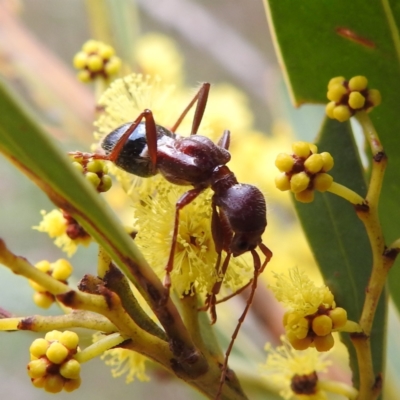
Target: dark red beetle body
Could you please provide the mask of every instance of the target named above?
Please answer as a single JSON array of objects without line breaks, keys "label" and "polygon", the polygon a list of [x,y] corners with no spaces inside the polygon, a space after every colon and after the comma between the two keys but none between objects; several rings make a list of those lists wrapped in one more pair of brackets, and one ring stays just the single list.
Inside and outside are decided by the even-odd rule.
[{"label": "dark red beetle body", "polygon": [[[193,200],[209,186],[214,192],[212,199],[212,233],[217,255],[216,269],[218,274],[224,275],[228,267],[231,255],[235,257],[247,252],[252,254],[254,265],[254,277],[246,286],[251,285],[251,292],[244,310],[230,342],[222,369],[220,385],[216,398],[220,396],[227,371],[227,362],[235,339],[251,304],[255,291],[258,277],[272,256],[271,252],[261,241],[267,224],[265,199],[260,190],[255,186],[240,183],[226,165],[231,157],[229,152],[230,132],[225,130],[217,145],[205,136],[196,135],[206,106],[210,84],[204,83],[193,99],[170,130],[155,124],[151,110],[144,110],[134,122],[125,124],[119,127],[105,137],[102,144],[105,154],[93,154],[93,158],[109,160],[125,171],[143,177],[148,177],[160,173],[170,182],[177,185],[190,185],[194,187],[185,193],[177,200],[171,248],[165,271],[164,286],[169,290],[171,285],[170,274],[172,270],[179,225],[179,211]],[[189,110],[196,103],[191,135],[187,137],[176,136],[175,131]],[[220,290],[223,281],[219,281],[214,284],[211,292],[207,297],[203,310],[210,309],[213,324],[216,320],[216,297]],[[263,264],[256,250],[257,246],[265,256]],[[222,263],[222,251],[226,251],[226,256]]]}]

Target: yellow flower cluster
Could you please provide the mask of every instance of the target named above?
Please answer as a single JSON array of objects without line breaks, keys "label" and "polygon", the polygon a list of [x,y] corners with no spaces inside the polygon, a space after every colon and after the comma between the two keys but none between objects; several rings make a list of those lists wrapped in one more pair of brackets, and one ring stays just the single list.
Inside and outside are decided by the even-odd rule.
[{"label": "yellow flower cluster", "polygon": [[326,173],[333,167],[334,161],[329,152],[317,153],[317,147],[313,144],[305,142],[294,142],[292,145],[293,154],[281,153],[276,157],[275,165],[282,173],[275,178],[275,183],[277,188],[282,191],[290,190],[294,193],[297,200],[303,202],[311,202],[314,198],[314,189],[323,192],[329,189],[332,184],[333,180],[332,176]]},{"label": "yellow flower cluster", "polygon": [[110,46],[101,42],[93,40],[89,40],[82,46],[82,50],[75,55],[73,61],[74,67],[79,70],[78,75],[78,79],[83,82],[89,82],[94,80],[97,78],[102,78],[106,80],[110,78],[110,76],[116,75],[119,71],[121,66],[121,61],[119,57],[115,56],[115,50]]},{"label": "yellow flower cluster", "polygon": [[108,169],[104,161],[85,157],[81,152],[73,153],[72,151],[69,155],[73,161],[72,164],[78,171],[82,173],[85,177],[93,186],[98,192],[105,192],[109,190],[112,186],[112,182],[111,178],[108,174]]},{"label": "yellow flower cluster", "polygon": [[357,76],[353,77],[348,81],[343,77],[339,76],[331,79],[328,85],[327,97],[330,101],[326,107],[326,113],[329,118],[343,122],[347,120],[357,112],[363,110],[367,112],[371,112],[373,108],[381,103],[381,96],[379,90],[367,88],[368,82],[367,78],[363,76]]},{"label": "yellow flower cluster", "polygon": [[[68,279],[72,273],[73,269],[72,265],[65,259],[60,259],[53,263],[46,260],[40,261],[34,266],[41,271],[66,284]],[[33,298],[35,304],[42,308],[48,309],[53,303],[55,299],[54,295],[49,292],[43,287],[39,284],[34,281],[29,280],[29,284],[35,291]]]},{"label": "yellow flower cluster", "polygon": [[48,233],[50,238],[55,238],[54,244],[61,248],[70,257],[75,253],[79,244],[86,246],[90,244],[92,240],[89,234],[82,228],[78,222],[69,215],[61,210],[55,209],[48,213],[42,210],[41,213],[43,217],[38,226],[33,226],[33,228],[39,231]]},{"label": "yellow flower cluster", "polygon": [[298,398],[313,400],[317,400],[327,399],[325,392],[319,388],[319,384],[318,373],[327,371],[327,367],[331,365],[331,361],[327,360],[325,355],[322,355],[312,348],[302,351],[295,350],[290,344],[285,336],[281,336],[282,345],[274,348],[268,343],[265,348],[268,354],[265,365],[261,365],[261,373],[269,380],[276,384],[280,395],[285,399],[293,399],[294,394]]},{"label": "yellow flower cluster", "polygon": [[304,272],[295,268],[289,271],[289,279],[283,275],[274,274],[277,280],[276,286],[270,286],[277,300],[283,303],[289,309],[284,316],[283,322],[289,342],[297,350],[303,350],[311,346],[316,348],[319,351],[327,351],[333,347],[334,343],[334,339],[332,335],[332,331],[342,328],[347,324],[347,311],[340,307],[336,307],[333,295],[327,286],[316,287],[314,283],[310,280]]},{"label": "yellow flower cluster", "polygon": [[27,369],[33,385],[38,388],[42,388],[46,391],[52,393],[57,393],[63,390],[70,392],[78,389],[81,383],[80,372],[81,368],[80,363],[73,357],[79,350],[78,346],[79,338],[76,333],[69,331],[62,332],[54,330],[46,334],[45,338],[41,338],[34,340],[30,347],[30,352],[31,360],[28,364]]}]

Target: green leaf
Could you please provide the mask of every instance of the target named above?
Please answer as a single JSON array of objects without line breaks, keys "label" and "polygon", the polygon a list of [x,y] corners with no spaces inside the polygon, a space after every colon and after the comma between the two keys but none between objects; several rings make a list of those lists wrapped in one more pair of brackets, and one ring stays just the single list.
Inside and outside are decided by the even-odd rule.
[{"label": "green leaf", "polygon": [[[363,224],[359,219],[352,205],[348,201],[330,193],[315,193],[315,199],[311,204],[295,203],[298,214],[315,257],[319,265],[325,281],[334,294],[337,305],[346,309],[350,320],[358,321],[363,307],[365,293],[372,266],[372,255],[369,240]],[[329,173],[333,176],[334,180],[350,188],[363,196],[366,191],[366,184],[350,124],[326,119],[316,143],[320,152],[329,151],[335,160],[340,160]],[[381,300],[374,323],[372,345],[374,367],[376,372],[382,371],[385,344],[384,333],[386,310],[386,302]],[[350,361],[354,373],[353,380],[358,384],[357,364],[353,347],[347,335],[342,335],[350,353]]]},{"label": "green leaf", "polygon": [[[128,234],[124,230],[111,209],[103,199],[73,167],[66,154],[62,153],[22,107],[22,101],[13,97],[4,84],[0,80],[0,108],[2,112],[2,117],[0,121],[0,151],[39,186],[57,206],[66,211],[80,222],[85,229],[106,251],[133,283],[140,281],[136,286],[146,300],[160,313],[163,307],[158,307],[161,295],[165,290],[161,282],[147,263]],[[182,329],[181,320],[172,302],[168,300],[164,314],[158,315],[161,319],[169,317],[176,318],[176,329]]]},{"label": "green leaf", "polygon": [[[400,21],[400,3],[396,0],[368,1],[358,0],[315,1],[265,0],[268,15],[273,27],[276,43],[294,103],[298,105],[307,102],[326,103],[326,85],[333,76],[343,76],[348,79],[356,75],[365,75],[370,82],[369,86],[380,90],[383,98],[382,104],[370,114],[389,158],[380,204],[380,214],[387,245],[400,236],[400,187],[399,183],[400,160],[400,119],[398,113],[400,101],[400,41],[398,32]],[[400,311],[400,269],[397,261],[397,266],[392,269],[389,281],[391,295]]]}]

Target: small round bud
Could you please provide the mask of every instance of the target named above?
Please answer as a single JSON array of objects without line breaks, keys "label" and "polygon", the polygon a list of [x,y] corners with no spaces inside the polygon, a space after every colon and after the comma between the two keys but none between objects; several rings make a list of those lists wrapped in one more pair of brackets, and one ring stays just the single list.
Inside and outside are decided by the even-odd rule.
[{"label": "small round bud", "polygon": [[356,109],[360,109],[364,107],[365,101],[365,97],[359,92],[352,92],[351,94],[350,92],[348,103],[351,108]]},{"label": "small round bud", "polygon": [[28,280],[29,285],[36,291],[39,292],[45,292],[46,290],[45,288],[36,282],[32,280]]},{"label": "small round bud", "polygon": [[76,54],[73,59],[73,64],[76,69],[84,69],[86,66],[86,64],[88,56],[86,52],[81,51]]},{"label": "small round bud", "polygon": [[115,53],[114,48],[109,45],[103,43],[99,48],[98,51],[99,56],[105,60],[107,60],[111,58]]},{"label": "small round bud", "polygon": [[323,192],[327,191],[329,189],[333,182],[333,177],[330,175],[326,173],[320,173],[315,176],[315,177],[313,181],[314,189]]},{"label": "small round bud", "polygon": [[336,103],[334,101],[330,101],[332,102],[327,103],[325,110],[327,116],[332,119],[335,119],[334,112],[335,106],[336,108]]},{"label": "small round bud", "polygon": [[329,316],[332,320],[333,324],[333,329],[337,329],[342,327],[346,324],[347,320],[347,311],[344,309],[340,307],[336,307],[336,308],[330,311],[329,312]]},{"label": "small round bud", "polygon": [[59,371],[61,375],[65,378],[70,379],[75,379],[79,378],[81,367],[80,363],[76,360],[75,359],[71,359],[66,362],[62,364]]},{"label": "small round bud", "polygon": [[63,388],[64,384],[64,380],[60,375],[56,374],[52,375],[48,375],[45,380],[44,387],[45,391],[52,393],[59,393]]},{"label": "small round bud", "polygon": [[279,190],[284,191],[290,190],[290,181],[288,176],[284,173],[281,174],[275,177],[275,185]]},{"label": "small round bud", "polygon": [[91,39],[91,40],[86,41],[82,47],[82,50],[89,54],[98,51],[99,47],[99,42]]},{"label": "small round bud", "polygon": [[315,317],[312,322],[312,329],[316,335],[321,336],[325,336],[331,333],[333,324],[332,320],[329,316],[325,315],[320,315],[316,317]]},{"label": "small round bud", "polygon": [[33,385],[37,388],[44,388],[45,383],[46,379],[46,377],[42,376],[44,377],[35,378],[31,378],[31,381]]},{"label": "small round bud", "polygon": [[120,58],[116,57],[113,57],[107,62],[104,68],[105,71],[107,75],[114,75],[118,73],[120,71],[121,67],[121,62]]},{"label": "small round bud", "polygon": [[309,156],[310,154],[310,148],[309,143],[300,141],[292,143],[292,149],[293,151],[296,156],[305,158]]},{"label": "small round bud", "polygon": [[312,154],[311,156],[307,158],[304,164],[305,167],[309,173],[314,174],[320,172],[323,167],[323,159],[320,154]]},{"label": "small round bud", "polygon": [[47,372],[47,368],[49,364],[48,360],[45,358],[40,358],[36,360],[34,360],[29,362],[27,366],[29,378],[39,378],[45,376]]},{"label": "small round bud", "polygon": [[337,103],[341,101],[342,97],[346,94],[347,94],[347,89],[341,84],[333,84],[329,89],[327,94],[327,98],[331,101],[333,101]]},{"label": "small round bud", "polygon": [[322,352],[329,351],[334,345],[334,339],[331,333],[325,336],[316,336],[314,339],[314,344],[317,351]]},{"label": "small round bud", "polygon": [[100,160],[91,160],[87,163],[86,167],[87,171],[91,172],[96,173],[102,172],[103,170],[104,163]]},{"label": "small round bud", "polygon": [[99,189],[100,192],[105,192],[109,190],[112,186],[112,180],[110,176],[108,175],[103,175],[101,179],[101,182],[98,189]]},{"label": "small round bud", "polygon": [[64,390],[67,392],[71,392],[79,388],[81,384],[81,378],[79,378],[75,379],[67,380],[64,384]]},{"label": "small round bud", "polygon": [[85,175],[85,177],[93,186],[93,187],[97,189],[101,181],[101,180],[96,173],[91,172],[87,172]]},{"label": "small round bud", "polygon": [[287,337],[290,343],[296,351],[297,350],[304,350],[311,346],[312,340],[310,337],[307,337],[303,339],[298,339],[291,331],[287,332]]},{"label": "small round bud", "polygon": [[46,352],[47,359],[48,358],[52,363],[56,364],[60,364],[65,360],[68,355],[68,350],[65,346],[58,342],[52,342]]},{"label": "small round bud", "polygon": [[51,265],[49,261],[47,260],[43,260],[35,264],[35,267],[41,271],[45,273],[49,272],[51,269]]},{"label": "small round bud", "polygon": [[334,296],[332,292],[327,288],[324,289],[326,289],[324,294],[323,303],[324,304],[329,307],[334,308],[335,304],[334,300]]},{"label": "small round bud", "polygon": [[92,72],[96,72],[100,71],[103,67],[103,62],[102,58],[98,55],[97,54],[93,54],[88,57],[87,64],[88,69]]},{"label": "small round bud", "polygon": [[64,345],[67,349],[71,350],[75,350],[77,348],[79,341],[79,337],[75,332],[71,331],[64,331],[61,336],[59,340],[60,343]]},{"label": "small round bud", "polygon": [[368,84],[368,81],[366,77],[364,76],[354,76],[356,77],[352,77],[349,81],[348,86],[351,91],[362,91],[366,89]]},{"label": "small round bud", "polygon": [[304,317],[300,319],[294,332],[297,339],[303,339],[307,337],[309,329],[309,321],[305,318]]},{"label": "small round bud", "polygon": [[83,164],[78,163],[80,162],[75,161],[73,162],[72,163],[73,167],[77,169],[77,171],[81,172],[82,174],[84,170],[84,169],[82,165]]},{"label": "small round bud", "polygon": [[296,174],[295,174],[291,177],[290,184],[290,188],[293,193],[298,193],[304,191],[308,186],[310,182],[310,178],[308,176],[305,172],[301,172]]},{"label": "small round bud", "polygon": [[331,154],[327,152],[320,153],[320,154],[323,160],[323,167],[322,169],[325,173],[326,172],[332,169],[334,165],[334,160]]},{"label": "small round bud", "polygon": [[313,201],[314,199],[314,191],[312,190],[304,190],[304,191],[297,193],[295,193],[295,199],[303,203],[309,203]]},{"label": "small round bud", "polygon": [[71,275],[73,270],[73,268],[69,262],[64,259],[60,259],[53,263],[53,268],[52,277],[58,280],[63,281],[67,280]]},{"label": "small round bud", "polygon": [[291,171],[295,162],[295,161],[292,156],[286,153],[281,153],[277,155],[275,162],[275,166],[282,172],[287,172]]},{"label": "small round bud", "polygon": [[369,102],[370,102],[374,105],[372,106],[378,106],[380,103],[381,105],[381,100],[382,100],[380,91],[376,89],[369,89],[367,98]]},{"label": "small round bud", "polygon": [[331,78],[328,84],[328,89],[329,89],[333,86],[337,84],[338,84],[342,85],[345,81],[345,78],[341,76],[337,77]]},{"label": "small round bud", "polygon": [[51,342],[54,341],[58,341],[62,334],[63,333],[57,330],[52,330],[54,331],[47,332],[45,336],[45,339]]},{"label": "small round bud", "polygon": [[48,348],[50,344],[49,341],[43,338],[38,338],[33,341],[29,349],[29,351],[34,357],[39,358],[45,355]]},{"label": "small round bud", "polygon": [[336,106],[333,111],[334,118],[338,120],[339,122],[343,122],[349,120],[352,115],[350,110],[348,106],[344,105],[338,105],[340,106]]},{"label": "small round bud", "polygon": [[54,302],[55,301],[54,296],[50,293],[45,291],[43,292],[35,292],[33,295],[33,300],[35,304],[39,307],[44,309],[48,309]]},{"label": "small round bud", "polygon": [[78,80],[84,83],[90,82],[91,79],[91,75],[89,71],[87,70],[80,70],[77,74],[77,76]]}]

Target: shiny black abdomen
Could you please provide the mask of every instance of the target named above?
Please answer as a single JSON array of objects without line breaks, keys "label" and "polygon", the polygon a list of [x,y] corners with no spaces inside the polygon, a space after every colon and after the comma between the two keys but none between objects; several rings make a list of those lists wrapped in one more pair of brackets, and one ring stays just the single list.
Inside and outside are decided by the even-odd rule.
[{"label": "shiny black abdomen", "polygon": [[[127,172],[142,177],[148,177],[154,175],[147,149],[147,143],[145,123],[141,122],[131,134],[121,150],[115,162],[116,165]],[[132,126],[132,123],[127,123],[117,128],[105,137],[101,145],[107,155],[111,152],[114,147],[123,134]],[[173,133],[159,125],[156,125],[157,135],[157,140],[164,136],[175,137]]]}]

